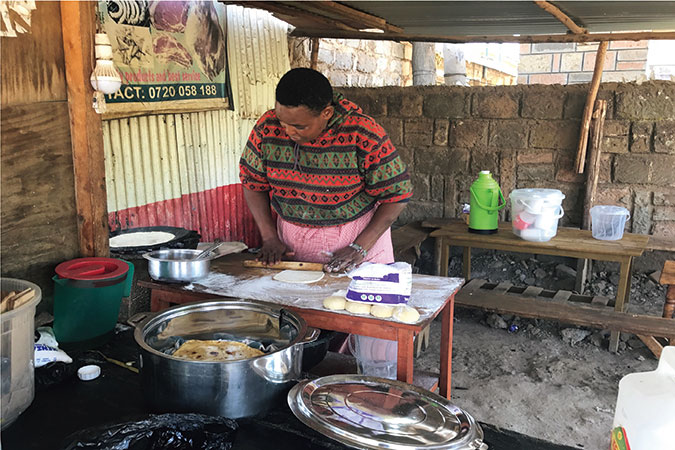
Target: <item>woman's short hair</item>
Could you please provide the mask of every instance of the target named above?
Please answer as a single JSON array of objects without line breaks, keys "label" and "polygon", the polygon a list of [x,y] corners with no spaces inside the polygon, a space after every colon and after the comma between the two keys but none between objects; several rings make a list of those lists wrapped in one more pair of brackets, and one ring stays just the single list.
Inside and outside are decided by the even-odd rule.
[{"label": "woman's short hair", "polygon": [[331,104],[333,96],[333,91],[329,81],[324,75],[317,71],[307,68],[295,68],[283,75],[276,88],[276,101],[282,105],[289,107],[305,106],[312,111],[318,114],[327,106]]}]

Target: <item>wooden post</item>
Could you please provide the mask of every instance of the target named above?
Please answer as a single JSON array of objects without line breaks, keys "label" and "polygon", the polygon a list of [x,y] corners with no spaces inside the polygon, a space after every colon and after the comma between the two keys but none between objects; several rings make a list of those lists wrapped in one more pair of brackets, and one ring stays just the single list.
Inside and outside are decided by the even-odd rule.
[{"label": "wooden post", "polygon": [[320,39],[316,37],[311,39],[311,45],[310,68],[314,70],[318,69],[317,68],[318,62],[318,52],[320,43]]},{"label": "wooden post", "polygon": [[93,90],[89,80],[94,67],[94,37],[96,30],[96,2],[60,1],[66,78],[74,170],[76,207],[78,220],[79,247],[81,256],[108,256],[109,252],[108,246],[109,234],[107,214],[104,158],[101,117],[92,108]]},{"label": "wooden post", "polygon": [[[590,208],[594,205],[599,175],[599,169],[601,154],[601,145],[606,114],[607,106],[607,100],[596,100],[591,123],[590,132],[591,136],[589,158],[589,168],[586,178],[586,187],[584,200],[582,224],[582,229],[590,230]],[[583,293],[584,283],[592,267],[592,262],[587,259],[579,259],[577,265],[577,272],[575,290],[580,293]]]},{"label": "wooden post", "polygon": [[599,45],[596,55],[595,65],[593,75],[582,118],[580,138],[575,165],[577,173],[583,173],[584,169],[589,130],[593,106],[595,102],[602,76],[605,57],[608,46],[608,41],[602,41]]}]

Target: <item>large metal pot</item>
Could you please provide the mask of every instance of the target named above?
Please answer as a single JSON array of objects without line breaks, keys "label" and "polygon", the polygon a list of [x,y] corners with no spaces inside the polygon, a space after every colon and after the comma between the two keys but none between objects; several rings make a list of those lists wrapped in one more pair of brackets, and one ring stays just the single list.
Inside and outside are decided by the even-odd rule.
[{"label": "large metal pot", "polygon": [[151,278],[158,281],[173,282],[191,282],[207,276],[210,268],[210,262],[213,257],[194,259],[202,251],[189,249],[169,249],[165,250],[158,250],[150,252],[144,254],[143,257],[148,260],[148,270]]},{"label": "large metal pot", "polygon": [[[152,408],[158,411],[193,412],[237,418],[259,415],[274,405],[300,378],[304,343],[316,339],[320,330],[309,328],[301,317],[289,311],[262,303],[240,300],[202,302],[179,306],[164,311],[137,324],[134,337],[140,348],[140,368],[144,393]],[[225,362],[191,361],[175,357],[170,354],[186,339],[216,339],[240,341],[267,351],[265,355],[244,360]]]}]

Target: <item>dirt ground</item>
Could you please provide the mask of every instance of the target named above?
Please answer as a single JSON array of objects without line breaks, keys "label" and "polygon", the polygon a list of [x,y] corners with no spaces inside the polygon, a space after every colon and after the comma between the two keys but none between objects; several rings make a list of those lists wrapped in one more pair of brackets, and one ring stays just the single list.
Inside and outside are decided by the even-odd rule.
[{"label": "dirt ground", "polygon": [[[634,335],[622,335],[619,354],[607,352],[609,331],[582,328],[550,321],[524,319],[514,316],[490,314],[477,310],[455,308],[452,372],[452,401],[481,421],[553,442],[584,449],[607,450],[620,379],[626,374],[654,370],[658,362],[647,348]],[[560,258],[535,259],[526,255],[487,253],[473,257],[472,277],[487,279],[492,282],[510,281],[518,285],[534,285],[550,289],[573,289],[574,278],[573,261]],[[633,274],[630,311],[661,315],[666,290],[645,274]],[[415,362],[420,368],[437,371],[440,345],[440,321],[435,321],[432,326],[430,347]],[[594,274],[587,289],[595,294],[614,296],[618,273],[610,268]],[[451,276],[460,276],[461,257],[453,257],[450,266]],[[429,270],[427,258],[423,254],[421,272]]]}]

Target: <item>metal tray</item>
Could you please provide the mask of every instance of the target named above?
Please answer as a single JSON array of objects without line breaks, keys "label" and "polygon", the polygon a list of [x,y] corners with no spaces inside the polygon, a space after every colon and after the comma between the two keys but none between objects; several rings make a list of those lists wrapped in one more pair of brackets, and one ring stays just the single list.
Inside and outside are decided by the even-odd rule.
[{"label": "metal tray", "polygon": [[389,449],[404,450],[421,449],[484,450],[488,448],[484,442],[482,429],[471,416],[439,395],[405,383],[386,379],[356,375],[334,375],[298,383],[288,394],[288,404],[298,419],[311,428],[344,444],[361,449]]}]

